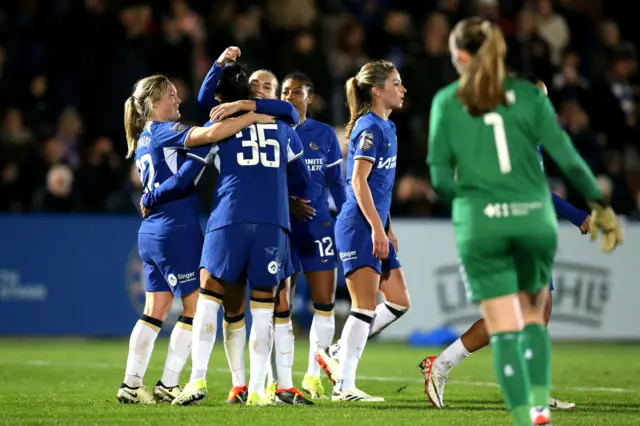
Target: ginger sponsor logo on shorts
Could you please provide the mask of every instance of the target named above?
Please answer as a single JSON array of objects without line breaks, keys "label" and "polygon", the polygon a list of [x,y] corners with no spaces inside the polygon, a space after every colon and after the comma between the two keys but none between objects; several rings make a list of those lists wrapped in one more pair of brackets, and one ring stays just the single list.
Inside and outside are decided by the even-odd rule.
[{"label": "ginger sponsor logo on shorts", "polygon": [[179,274],[177,275],[178,283],[182,284],[185,283],[193,281],[196,279],[196,274],[195,272],[191,272],[189,273],[183,274]]},{"label": "ginger sponsor logo on shorts", "polygon": [[357,251],[348,251],[346,252],[340,252],[340,257],[342,261],[352,260],[357,259]]}]

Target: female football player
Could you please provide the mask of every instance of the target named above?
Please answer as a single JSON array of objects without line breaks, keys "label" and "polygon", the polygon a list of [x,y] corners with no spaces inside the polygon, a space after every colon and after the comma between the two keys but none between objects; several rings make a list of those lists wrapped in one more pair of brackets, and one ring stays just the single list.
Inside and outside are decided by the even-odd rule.
[{"label": "female football player", "polygon": [[[299,117],[294,107],[289,103],[276,99],[276,92],[278,81],[270,71],[260,70],[253,73],[249,79],[253,100],[242,100],[220,104],[215,98],[215,92],[223,69],[226,64],[234,62],[240,57],[242,51],[237,47],[231,46],[224,51],[213,65],[202,83],[198,97],[199,104],[208,111],[213,108],[210,115],[210,122],[216,122],[241,111],[249,111],[253,110],[275,116],[290,124],[296,125],[299,121]],[[224,346],[232,377],[232,387],[228,394],[227,403],[246,403],[248,389],[246,380],[244,356],[246,340],[245,313],[245,305],[240,306],[238,310],[232,311],[229,306],[223,303],[224,312],[223,319],[223,326]],[[306,402],[298,390],[294,392],[286,392],[282,396],[289,396],[300,403]],[[278,319],[280,329],[287,327],[287,317]],[[288,335],[286,330],[280,330],[280,335],[283,331]],[[283,292],[279,299],[285,296]]]},{"label": "female football player", "polygon": [[557,242],[557,222],[547,181],[539,162],[537,145],[542,145],[592,205],[591,223],[592,238],[603,230],[603,251],[612,251],[622,238],[620,226],[612,209],[607,207],[593,175],[573,147],[569,138],[558,125],[552,105],[541,91],[527,82],[506,76],[505,67],[506,44],[499,26],[474,17],[459,22],[450,35],[450,46],[453,62],[460,74],[460,79],[439,91],[432,104],[428,161],[433,186],[442,200],[453,200],[453,220],[461,267],[461,274],[471,300],[479,303],[493,350],[494,369],[514,425],[549,425],[550,343],[544,322],[544,309],[549,292],[548,284]]},{"label": "female football player", "polygon": [[[332,342],[335,329],[334,306],[335,300],[337,261],[335,254],[334,233],[328,198],[330,191],[339,212],[346,197],[341,166],[342,156],[338,139],[332,127],[307,117],[308,108],[313,100],[314,86],[309,77],[301,73],[294,73],[285,77],[282,84],[281,99],[290,102],[296,109],[300,117],[300,123],[295,128],[303,143],[305,160],[311,176],[311,184],[307,194],[310,200],[294,201],[290,203],[292,227],[292,261],[295,273],[291,278],[291,289],[295,288],[296,277],[300,269],[304,272],[309,286],[315,313],[311,325],[308,367],[302,383],[302,388],[310,394],[312,398],[326,398],[327,396],[320,378],[320,367],[316,359],[316,353],[329,347]],[[305,208],[307,204],[312,207],[312,212]]]},{"label": "female football player", "polygon": [[390,242],[391,228],[386,232],[396,169],[397,141],[395,126],[388,118],[393,110],[401,108],[406,90],[394,65],[386,61],[373,61],[364,65],[355,77],[350,78],[346,84],[346,95],[350,112],[350,119],[345,130],[349,141],[347,171],[347,198],[338,216],[335,228],[336,245],[343,268],[352,302],[350,315],[342,331],[337,378],[332,397],[332,401],[352,401],[377,402],[385,399],[372,396],[358,389],[355,382],[357,365],[367,341],[377,308],[376,304],[381,275],[388,274],[389,288],[402,289],[408,306],[405,282],[396,253],[397,246]]},{"label": "female football player", "polygon": [[[425,392],[435,407],[440,408],[444,406],[443,398],[445,385],[448,379],[448,374],[450,370],[473,353],[489,345],[489,336],[486,329],[484,319],[480,319],[473,324],[460,338],[450,345],[438,357],[428,357],[423,360],[420,365],[425,378]],[[576,208],[562,198],[552,193],[554,207],[558,217],[568,220],[580,229],[583,235],[588,234],[590,227],[590,218],[588,213]],[[550,408],[567,409],[575,408],[575,403],[562,401],[551,396],[549,402]],[[550,293],[544,311],[545,324],[548,325],[552,310],[553,281],[549,284]],[[528,74],[524,78],[534,84],[547,94],[546,85],[536,75]],[[540,160],[543,167],[542,153],[540,151]]]},{"label": "female football player", "polygon": [[[250,126],[214,148],[215,156],[214,163],[218,171],[213,207],[207,227],[202,254],[200,275],[201,279],[200,295],[194,320],[193,367],[190,381],[180,395],[173,401],[173,405],[188,405],[199,401],[207,395],[206,372],[216,333],[217,312],[224,296],[224,303],[233,312],[244,306],[246,281],[250,286],[250,305],[253,321],[250,337],[250,374],[247,405],[265,405],[264,386],[272,341],[272,320],[277,287],[284,276],[284,266],[290,263],[287,173],[286,168],[295,166],[295,172],[301,174],[300,187],[308,186],[308,173],[302,157],[302,147],[298,137],[288,124],[278,121],[273,124]],[[248,80],[243,68],[234,62],[224,67],[216,92],[222,102],[231,102],[248,97],[250,92]]]},{"label": "female football player", "polygon": [[[198,218],[199,206],[197,195],[188,192],[185,197],[166,204],[152,212],[141,224],[138,236],[138,250],[144,266],[146,287],[146,299],[144,311],[131,334],[125,379],[117,393],[117,399],[122,403],[154,404],[154,397],[142,384],[156,338],[173,303],[174,296],[182,298],[184,309],[172,336],[165,372],[154,390],[155,396],[162,400],[170,400],[179,393],[178,380],[179,374],[188,356],[189,332],[183,333],[179,329],[190,329],[196,306],[198,285],[197,280],[198,263],[203,241]],[[181,101],[174,86],[167,77],[155,75],[136,82],[133,94],[126,100],[124,118],[128,147],[128,157],[134,158],[146,193],[174,175],[187,158],[184,151],[195,146],[219,141],[256,122],[271,121],[270,117],[252,113],[206,128],[188,126],[175,121],[180,118],[179,107]],[[202,156],[201,149],[187,154],[202,159],[207,155],[208,147]]]},{"label": "female football player", "polygon": [[[291,264],[286,267],[285,280],[281,283],[278,291],[274,313],[274,344],[268,376],[267,398],[276,403],[299,405],[309,405],[313,404],[293,385],[292,370],[294,357],[294,342],[293,325],[291,321],[291,305],[293,289],[290,278],[294,272]],[[231,324],[243,323],[244,319],[244,306],[239,306],[239,310],[235,311],[225,306],[225,329],[227,333],[224,341],[232,376],[233,387],[228,396],[228,402],[232,403],[243,398],[241,383],[245,381],[244,364],[244,350],[245,340],[238,329],[233,330]],[[276,100],[276,95],[279,84],[278,80],[272,72],[267,70],[256,70],[249,78],[252,97],[258,102],[283,102],[295,111],[293,106],[287,102]],[[223,118],[244,109],[243,103],[234,102],[220,105],[213,109],[211,115],[212,120]],[[315,214],[313,207],[305,203],[306,198],[292,197],[290,201],[290,209],[303,211],[310,216]],[[300,178],[295,172],[288,175],[289,195],[301,195],[292,190]]]}]

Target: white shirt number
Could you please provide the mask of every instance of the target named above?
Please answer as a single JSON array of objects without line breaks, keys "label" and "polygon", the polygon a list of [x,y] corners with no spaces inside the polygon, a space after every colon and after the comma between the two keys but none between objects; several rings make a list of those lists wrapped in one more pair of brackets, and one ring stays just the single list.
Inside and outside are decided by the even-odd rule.
[{"label": "white shirt number", "polygon": [[[265,167],[278,168],[280,165],[280,145],[278,141],[274,139],[267,139],[265,136],[265,130],[277,130],[277,124],[257,124],[249,127],[249,140],[242,140],[242,144],[243,148],[251,148],[251,155],[247,158],[244,152],[237,153],[237,158],[238,164],[242,166],[254,166],[260,164]],[[273,154],[265,151],[269,147],[273,147]],[[235,137],[240,138],[244,135],[240,131]],[[272,155],[273,159],[268,159]]]},{"label": "white shirt number", "polygon": [[494,136],[498,159],[499,167],[502,174],[510,173],[512,169],[503,119],[498,113],[493,112],[484,115],[484,122],[485,124],[493,127]]}]

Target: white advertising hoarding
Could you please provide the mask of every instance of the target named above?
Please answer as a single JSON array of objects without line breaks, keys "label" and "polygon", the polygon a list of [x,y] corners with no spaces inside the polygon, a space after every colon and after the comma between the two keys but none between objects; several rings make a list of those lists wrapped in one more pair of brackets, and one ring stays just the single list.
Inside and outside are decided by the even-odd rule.
[{"label": "white advertising hoarding", "polygon": [[[600,242],[591,243],[588,236],[582,236],[576,227],[562,223],[559,229],[559,244],[553,274],[555,287],[553,311],[549,328],[553,339],[640,339],[640,231],[640,224],[625,225],[625,243],[610,255],[600,252]],[[405,339],[411,333],[418,330],[426,331],[447,323],[462,332],[480,316],[477,306],[468,301],[458,270],[457,255],[452,224],[446,221],[394,220],[393,227],[399,242],[399,257],[403,267],[412,301],[412,307],[406,315],[379,336],[388,339]]]}]

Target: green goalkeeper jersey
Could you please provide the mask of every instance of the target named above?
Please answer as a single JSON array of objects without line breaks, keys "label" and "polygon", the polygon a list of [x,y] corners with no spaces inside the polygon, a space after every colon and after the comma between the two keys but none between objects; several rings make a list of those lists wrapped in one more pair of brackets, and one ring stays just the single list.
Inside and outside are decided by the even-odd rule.
[{"label": "green goalkeeper jersey", "polygon": [[475,117],[470,115],[456,96],[459,85],[457,81],[440,90],[433,100],[429,136],[430,140],[427,161],[430,166],[432,185],[439,195],[446,200],[455,200],[454,207],[464,200],[477,204],[486,202],[486,216],[510,215],[500,207],[511,203],[515,206],[531,203],[543,203],[542,210],[552,211],[552,201],[548,184],[541,165],[537,148],[539,144],[553,158],[569,179],[588,200],[600,200],[601,194],[593,175],[572,145],[571,140],[558,124],[553,106],[543,92],[529,82],[509,77],[504,82],[507,104],[498,106],[494,111]]}]

